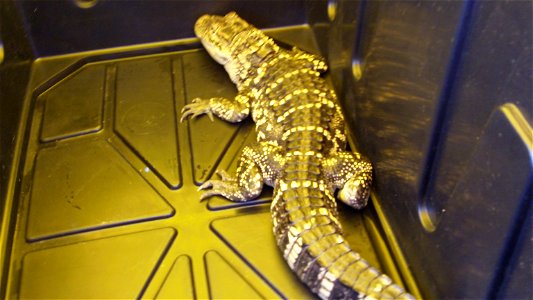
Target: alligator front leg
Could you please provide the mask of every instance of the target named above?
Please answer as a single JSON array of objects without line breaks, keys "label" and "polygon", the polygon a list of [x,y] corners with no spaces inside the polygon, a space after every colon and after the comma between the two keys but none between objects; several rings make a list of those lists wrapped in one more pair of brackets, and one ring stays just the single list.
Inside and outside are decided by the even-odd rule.
[{"label": "alligator front leg", "polygon": [[244,148],[240,157],[236,173],[236,177],[232,177],[224,171],[217,170],[217,174],[221,177],[221,180],[208,180],[198,188],[205,191],[201,197],[202,200],[215,195],[219,195],[235,202],[243,202],[257,198],[260,194],[263,187],[263,183],[273,186],[276,179],[281,169],[282,159],[280,152],[279,147],[266,142],[263,142],[258,145]]},{"label": "alligator front leg", "polygon": [[249,93],[243,92],[239,92],[239,94],[232,100],[226,98],[218,97],[207,99],[203,99],[197,98],[192,100],[192,103],[185,105],[181,111],[182,115],[180,122],[181,122],[187,118],[193,119],[203,114],[207,114],[213,122],[213,115],[215,115],[221,119],[233,123],[240,122],[248,116],[250,111],[250,102]]}]

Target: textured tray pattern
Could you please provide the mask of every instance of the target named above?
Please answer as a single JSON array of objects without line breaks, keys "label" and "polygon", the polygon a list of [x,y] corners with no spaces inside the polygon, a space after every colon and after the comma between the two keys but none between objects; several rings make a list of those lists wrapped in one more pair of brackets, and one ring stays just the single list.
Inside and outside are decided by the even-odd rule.
[{"label": "textured tray pattern", "polygon": [[[179,123],[178,112],[188,100],[198,97],[222,96],[233,97],[236,91],[221,67],[212,61],[202,49],[99,60],[71,65],[70,58],[58,58],[45,64],[35,64],[34,81],[37,87],[29,117],[24,176],[20,191],[21,203],[13,251],[8,295],[25,298],[283,298],[307,298],[312,297],[285,264],[273,238],[268,202],[272,191],[268,188],[259,199],[245,204],[236,204],[216,197],[200,203],[197,186],[212,176],[216,168],[235,170],[237,153],[247,144],[255,140],[254,127],[250,120],[236,125],[206,118]],[[376,232],[373,217],[342,208],[342,217],[348,241],[374,265],[381,265],[367,230]],[[46,81],[46,69],[67,65],[65,71]],[[385,258],[384,270],[395,276],[394,264]],[[308,30],[296,29],[294,33],[310,36]]]}]

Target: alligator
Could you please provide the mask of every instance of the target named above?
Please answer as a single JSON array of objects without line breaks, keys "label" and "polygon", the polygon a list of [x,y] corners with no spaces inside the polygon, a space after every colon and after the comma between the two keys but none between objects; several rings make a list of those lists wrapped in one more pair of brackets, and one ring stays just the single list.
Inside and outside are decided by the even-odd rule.
[{"label": "alligator", "polygon": [[224,16],[204,15],[197,20],[194,30],[204,47],[214,60],[223,65],[238,90],[235,100],[218,97],[207,99],[195,99],[183,108],[181,121],[207,114],[213,121],[213,115],[228,122],[240,122],[251,114],[256,126],[257,143],[244,148],[239,159],[236,177],[217,169],[220,180],[208,180],[198,188],[203,191],[202,199],[216,195],[238,202],[249,201],[259,196],[265,183],[273,187],[271,209],[274,237],[290,268],[310,290],[322,299],[414,299],[406,291],[372,266],[350,247],[343,237],[334,194],[337,190],[337,198],[350,206],[358,209],[365,206],[369,197],[372,178],[372,164],[359,153],[346,151],[345,125],[342,112],[336,100],[336,95],[320,75],[328,69],[323,57],[305,52],[295,47],[291,49],[282,48],[260,30],[244,21],[233,11]]}]

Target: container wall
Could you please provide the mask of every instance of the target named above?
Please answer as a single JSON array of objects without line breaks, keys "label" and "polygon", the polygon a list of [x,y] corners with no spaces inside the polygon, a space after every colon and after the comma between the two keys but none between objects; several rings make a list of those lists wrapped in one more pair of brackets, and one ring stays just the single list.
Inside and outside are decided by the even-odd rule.
[{"label": "container wall", "polygon": [[140,44],[194,37],[193,26],[197,18],[204,14],[225,14],[231,11],[236,11],[244,18],[248,20],[254,20],[257,27],[277,27],[305,23],[304,1],[238,1],[234,0],[212,1],[97,1],[70,0],[66,1],[25,1],[17,2],[20,12],[24,16],[29,33],[32,38],[33,46],[38,56],[46,56],[123,46]]},{"label": "container wall", "polygon": [[[233,10],[259,28],[294,27],[272,31],[278,40],[326,55],[330,68],[329,77],[335,85],[358,150],[370,157],[375,167],[375,207],[386,231],[396,238],[403,261],[410,268],[424,298],[531,298],[531,269],[531,207],[533,146],[532,119],[532,3],[528,1],[207,1],[117,1],[71,0],[67,1],[0,1],[0,36],[5,55],[0,67],[0,135],[2,240],[0,290],[6,286],[11,241],[19,198],[33,205],[33,215],[22,205],[21,228],[30,228],[20,234],[11,283],[11,295],[16,295],[20,270],[40,265],[40,255],[57,246],[76,245],[85,238],[98,248],[102,237],[122,239],[144,227],[130,220],[112,225],[115,214],[98,224],[93,217],[89,226],[71,229],[76,213],[57,220],[47,207],[58,196],[41,181],[40,188],[50,193],[50,198],[31,195],[35,159],[41,178],[48,178],[45,166],[62,159],[76,166],[77,156],[61,148],[75,140],[96,139],[102,153],[113,153],[122,166],[164,202],[180,211],[182,198],[197,198],[193,186],[207,180],[219,163],[234,165],[233,157],[244,143],[253,140],[249,123],[241,129],[222,124],[214,132],[206,122],[201,128],[210,138],[188,138],[193,131],[181,124],[173,106],[186,104],[190,96],[235,91],[221,67],[214,64],[195,41],[177,42],[193,36],[193,23],[204,13],[224,14]],[[272,268],[253,247],[236,255],[242,238],[219,254],[184,254],[189,248],[173,243],[175,232],[155,264],[164,261],[148,288],[148,295],[158,295],[158,284],[166,284],[167,273],[174,274],[174,263],[196,275],[189,278],[207,298],[210,278],[205,277],[207,261],[222,262],[219,275],[227,274],[226,266],[259,275],[256,282],[267,295],[307,295],[304,288],[292,285],[291,273],[283,273],[279,285],[263,280],[276,277],[284,263],[278,259]],[[130,129],[139,133],[139,121],[151,114],[155,125],[164,121],[174,140],[160,137],[162,130],[155,131],[157,143],[168,143],[170,159],[161,159],[162,146],[152,153],[153,142],[141,131],[142,143],[128,135]],[[142,108],[131,120],[126,108],[152,104],[153,89],[163,94],[168,121],[159,118],[158,112]],[[139,218],[154,228],[181,226],[181,217],[172,210],[159,218]],[[232,218],[248,209],[230,206],[220,198],[204,209]],[[55,223],[39,224],[45,215],[65,226],[69,230],[50,236],[32,232],[32,228],[42,229]],[[225,227],[237,231],[247,225],[231,222],[219,228],[206,221],[203,233],[213,235],[217,245]],[[82,116],[95,127],[79,125],[70,100],[89,105]],[[121,202],[96,203],[87,195],[87,204],[97,203],[94,215],[99,217],[100,206],[115,205],[122,213]],[[253,209],[259,215],[269,215],[264,198]],[[40,278],[26,271],[23,281],[29,292],[32,280]],[[56,128],[55,113],[73,122]],[[365,246],[375,261],[393,261],[377,256],[370,243]],[[177,161],[188,165],[183,174],[175,174]],[[233,140],[212,146],[208,143],[222,137]],[[61,287],[60,273],[54,271],[54,283]],[[13,160],[23,170],[14,177]],[[65,207],[65,211],[79,213],[74,204]],[[85,188],[84,176],[79,174],[79,188]],[[67,246],[75,262],[76,247]],[[364,227],[359,214],[354,226]],[[275,259],[277,248],[266,251]],[[155,175],[139,172],[153,168]],[[94,89],[84,82],[98,82]],[[92,167],[93,157],[83,166]],[[25,142],[29,144],[27,153],[23,152]],[[76,97],[80,90],[86,98]],[[183,188],[188,177],[190,187]],[[136,48],[103,49],[131,46]],[[143,91],[128,95],[137,88]],[[268,218],[262,224],[268,229]],[[181,239],[181,228],[175,227]],[[31,73],[33,82],[27,87]],[[35,202],[43,204],[35,210]]]},{"label": "container wall", "polygon": [[7,200],[13,196],[10,187],[14,183],[12,175],[13,171],[13,161],[17,155],[16,148],[16,143],[21,114],[33,56],[29,41],[25,33],[23,23],[13,3],[8,1],[0,1],[0,116],[0,267],[0,291],[2,291],[6,274],[10,248],[11,231],[14,221],[16,203]]},{"label": "container wall", "polygon": [[531,296],[531,290],[517,288],[531,281],[531,271],[515,269],[509,263],[524,260],[521,250],[531,246],[519,231],[530,219],[532,164],[532,141],[531,120],[532,102],[531,21],[532,3],[524,1],[503,2],[411,1],[388,2],[376,1],[337,1],[340,12],[332,29],[329,57],[337,87],[341,91],[348,118],[361,150],[372,158],[376,167],[376,191],[384,212],[397,235],[403,251],[425,295],[438,298],[492,298],[508,282],[505,294],[526,298]]}]

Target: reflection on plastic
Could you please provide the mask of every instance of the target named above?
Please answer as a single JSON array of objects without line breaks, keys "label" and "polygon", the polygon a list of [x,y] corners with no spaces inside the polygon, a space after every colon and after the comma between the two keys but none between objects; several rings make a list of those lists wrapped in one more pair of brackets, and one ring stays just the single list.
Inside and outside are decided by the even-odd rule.
[{"label": "reflection on plastic", "polygon": [[80,8],[84,9],[88,9],[94,7],[98,2],[98,0],[73,0],[74,4]]},{"label": "reflection on plastic", "polygon": [[334,21],[336,19],[337,9],[337,1],[335,0],[329,0],[327,4],[327,14],[330,21]]},{"label": "reflection on plastic", "polygon": [[362,78],[362,70],[361,61],[358,59],[354,58],[352,61],[352,74],[355,80],[358,81]]},{"label": "reflection on plastic", "polygon": [[2,64],[4,60],[4,48],[3,43],[0,39],[0,64]]}]

